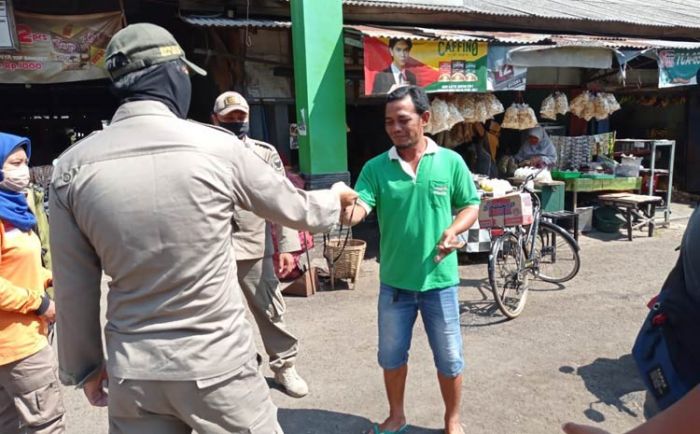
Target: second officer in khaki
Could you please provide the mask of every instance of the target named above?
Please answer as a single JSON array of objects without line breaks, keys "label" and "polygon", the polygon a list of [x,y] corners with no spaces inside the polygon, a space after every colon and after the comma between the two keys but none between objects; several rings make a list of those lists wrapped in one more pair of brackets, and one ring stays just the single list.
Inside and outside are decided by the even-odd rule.
[{"label": "second officer in khaki", "polygon": [[[287,328],[282,317],[286,308],[274,267],[278,268],[282,276],[292,270],[295,261],[290,253],[301,249],[297,231],[277,224],[269,223],[252,212],[237,208],[234,212],[234,220],[238,230],[233,235],[235,242],[239,282],[260,332],[263,343],[270,360],[270,367],[275,375],[275,381],[292,397],[302,397],[308,394],[308,385],[297,372],[294,365],[298,350],[298,340]],[[270,144],[249,138],[249,106],[243,95],[230,91],[222,94],[217,98],[214,105],[212,119],[215,124],[228,129],[241,139],[245,145],[283,176],[285,171],[276,148]],[[278,261],[273,261],[273,248],[270,228],[273,227],[278,238],[280,255]]]}]

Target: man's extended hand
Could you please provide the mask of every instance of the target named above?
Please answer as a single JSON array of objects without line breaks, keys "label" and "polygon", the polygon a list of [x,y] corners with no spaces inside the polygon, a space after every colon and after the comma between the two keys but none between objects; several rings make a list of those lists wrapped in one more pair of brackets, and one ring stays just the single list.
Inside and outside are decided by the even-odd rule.
[{"label": "man's extended hand", "polygon": [[100,371],[84,382],[83,390],[90,404],[97,407],[104,407],[108,405],[108,394],[105,388],[108,383],[108,375],[105,367],[103,366]]},{"label": "man's extended hand", "polygon": [[448,228],[448,229],[444,231],[442,236],[440,240],[437,245],[438,253],[435,259],[435,262],[439,262],[443,258],[454,251],[455,249],[459,249],[463,247],[465,243],[459,240],[456,233],[452,230]]},{"label": "man's extended hand", "polygon": [[293,270],[295,266],[294,256],[290,253],[280,253],[278,256],[276,267],[278,271],[279,277],[285,277],[290,274]]}]

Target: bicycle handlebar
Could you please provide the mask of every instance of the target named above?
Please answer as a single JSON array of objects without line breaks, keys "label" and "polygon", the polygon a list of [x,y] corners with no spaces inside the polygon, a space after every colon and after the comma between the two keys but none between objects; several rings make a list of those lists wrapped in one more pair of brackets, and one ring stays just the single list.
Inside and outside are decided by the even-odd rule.
[{"label": "bicycle handlebar", "polygon": [[543,167],[536,172],[531,174],[527,176],[521,185],[519,189],[519,191],[523,191],[527,188],[526,187],[529,182],[534,180],[541,173],[547,168]]}]

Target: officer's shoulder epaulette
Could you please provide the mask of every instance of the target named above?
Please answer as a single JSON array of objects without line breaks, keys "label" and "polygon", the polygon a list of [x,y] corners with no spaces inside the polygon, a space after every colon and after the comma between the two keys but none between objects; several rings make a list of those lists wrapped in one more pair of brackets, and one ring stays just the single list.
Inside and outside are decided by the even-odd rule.
[{"label": "officer's shoulder epaulette", "polygon": [[208,127],[235,137],[235,135],[230,131],[223,127],[207,123],[200,122],[192,119],[187,119],[187,121],[198,125]]},{"label": "officer's shoulder epaulette", "polygon": [[267,150],[272,150],[276,151],[276,148],[272,145],[268,143],[254,139],[247,139],[253,144],[257,146],[261,147]]},{"label": "officer's shoulder epaulette", "polygon": [[83,142],[86,141],[95,135],[102,131],[103,130],[95,130],[86,136],[77,141],[71,145],[62,152],[59,155],[56,159],[59,159],[66,154],[79,145]]}]

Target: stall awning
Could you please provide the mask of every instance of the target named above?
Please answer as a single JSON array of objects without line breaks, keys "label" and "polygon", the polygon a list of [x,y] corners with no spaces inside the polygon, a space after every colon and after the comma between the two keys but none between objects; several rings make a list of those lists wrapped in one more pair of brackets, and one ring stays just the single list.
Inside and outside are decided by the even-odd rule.
[{"label": "stall awning", "polygon": [[[561,47],[565,46],[588,47],[599,47],[615,49],[634,49],[638,50],[653,49],[700,49],[700,42],[680,41],[634,38],[627,38],[586,35],[576,35],[540,33],[506,32],[445,29],[437,29],[421,27],[393,27],[370,25],[348,24],[344,28],[370,37],[403,38],[414,40],[426,40],[485,41],[498,44],[517,45],[537,45]],[[223,27],[240,28],[244,27],[261,28],[291,28],[291,21],[262,19],[245,19],[218,17],[183,16],[182,20],[189,24],[200,27]]]},{"label": "stall awning", "polygon": [[700,42],[694,42],[648,39],[611,37],[601,36],[511,32],[479,31],[443,29],[432,29],[420,27],[384,27],[364,25],[345,25],[346,29],[350,29],[371,37],[402,37],[415,40],[435,39],[473,41],[487,41],[501,44],[524,45],[541,45],[559,47],[566,46],[589,47],[598,47],[616,49],[626,48],[635,49],[700,49]]},{"label": "stall awning", "polygon": [[367,36],[382,38],[404,38],[414,40],[433,40],[472,41],[488,41],[506,44],[533,44],[545,42],[550,35],[544,34],[501,32],[476,31],[445,29],[435,29],[419,27],[383,27],[364,25],[346,25],[345,28],[349,30],[353,30]]},{"label": "stall awning", "polygon": [[509,49],[507,57],[507,63],[514,66],[521,67],[556,67],[565,68],[569,67],[580,68],[611,69],[613,64],[613,49],[605,47],[569,46],[559,46],[553,45],[549,46],[520,47]]},{"label": "stall awning", "polygon": [[258,19],[237,19],[221,17],[181,16],[183,21],[194,26],[201,27],[217,27],[240,28],[250,27],[251,28],[291,28],[291,21],[285,21]]},{"label": "stall awning", "polygon": [[616,57],[621,65],[626,59],[636,57],[625,55],[621,50],[633,50],[637,53],[662,49],[700,49],[700,42],[660,40],[583,35],[551,34],[508,32],[433,29],[419,27],[385,27],[362,25],[347,25],[346,28],[365,36],[379,38],[404,38],[414,40],[486,41],[491,45],[509,45],[513,47],[508,50],[508,64],[521,67],[571,67],[605,69],[611,68]]}]

